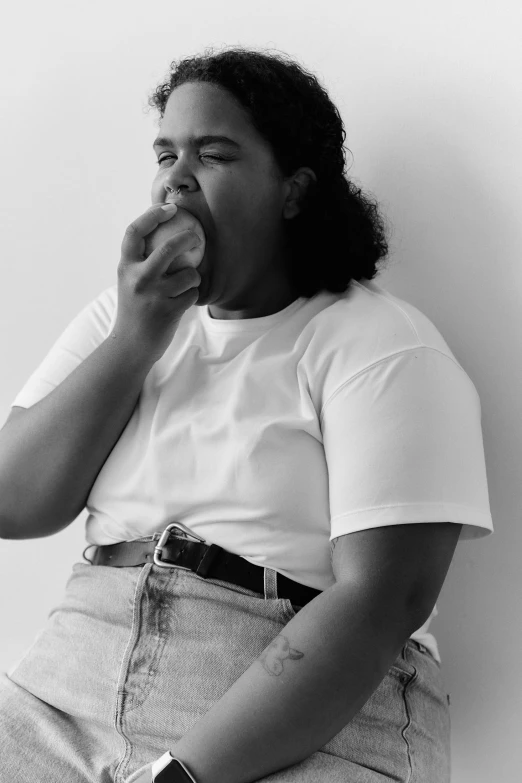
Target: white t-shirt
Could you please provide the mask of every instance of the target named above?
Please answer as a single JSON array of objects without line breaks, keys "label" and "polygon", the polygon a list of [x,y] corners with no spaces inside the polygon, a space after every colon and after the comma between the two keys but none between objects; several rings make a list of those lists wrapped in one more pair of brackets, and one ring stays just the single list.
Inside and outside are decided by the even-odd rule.
[{"label": "white t-shirt", "polygon": [[[298,582],[322,590],[334,584],[329,545],[334,537],[368,528],[407,523],[453,522],[463,524],[460,540],[483,537],[493,532],[483,445],[480,401],[476,388],[433,323],[414,306],[394,296],[372,281],[353,282],[345,294],[321,292],[310,299],[299,298],[280,312],[264,317],[234,320],[211,319],[207,306],[192,306],[184,313],[170,346],[148,373],[133,415],[97,477],[87,501],[86,543],[104,545],[150,535],[178,520],[206,540],[261,566],[268,566]],[[103,291],[74,318],[11,404],[28,408],[48,394],[110,334],[117,316],[117,284]],[[440,662],[436,641],[426,628],[437,613],[436,606],[428,620],[412,637],[428,647]]]}]

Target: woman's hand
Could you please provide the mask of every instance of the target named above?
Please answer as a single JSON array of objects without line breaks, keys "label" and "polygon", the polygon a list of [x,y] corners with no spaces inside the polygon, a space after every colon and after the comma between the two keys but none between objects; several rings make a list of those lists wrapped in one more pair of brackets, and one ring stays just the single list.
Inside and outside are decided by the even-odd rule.
[{"label": "woman's hand", "polygon": [[[162,356],[172,339],[183,313],[198,300],[199,292],[197,288],[201,281],[201,276],[192,266],[177,266],[174,260],[183,252],[198,245],[202,241],[194,231],[182,231],[164,242],[146,258],[144,257],[145,237],[159,225],[175,215],[176,210],[164,211],[161,205],[154,205],[128,226],[121,247],[122,252],[118,268],[118,305],[116,322],[111,336],[129,338],[139,349],[143,348],[154,355],[156,360]],[[178,264],[183,265],[183,259]]]}]

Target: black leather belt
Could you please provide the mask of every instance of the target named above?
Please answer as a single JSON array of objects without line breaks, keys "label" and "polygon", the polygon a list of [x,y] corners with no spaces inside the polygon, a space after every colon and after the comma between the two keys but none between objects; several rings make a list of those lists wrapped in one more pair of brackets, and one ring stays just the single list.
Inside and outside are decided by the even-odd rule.
[{"label": "black leather belt", "polygon": [[[152,561],[159,567],[175,567],[187,568],[202,577],[221,580],[245,587],[264,596],[264,568],[258,565],[252,564],[243,558],[227,551],[215,544],[205,544],[203,539],[188,530],[180,523],[170,523],[161,534],[156,534],[150,539],[141,539],[96,547],[92,560],[83,557],[94,565],[104,565],[120,567],[141,565]],[[277,572],[277,598],[289,598],[296,611],[323,591],[296,582]],[[191,540],[174,533],[176,529],[196,540]]]}]

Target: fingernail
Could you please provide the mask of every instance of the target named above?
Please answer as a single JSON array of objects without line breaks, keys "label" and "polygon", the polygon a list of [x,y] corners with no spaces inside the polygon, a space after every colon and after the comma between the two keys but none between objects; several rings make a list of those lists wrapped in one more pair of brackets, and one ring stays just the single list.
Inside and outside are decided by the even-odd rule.
[{"label": "fingernail", "polygon": [[166,212],[171,211],[177,210],[177,205],[173,204],[164,204],[166,205],[162,205],[161,209]]}]

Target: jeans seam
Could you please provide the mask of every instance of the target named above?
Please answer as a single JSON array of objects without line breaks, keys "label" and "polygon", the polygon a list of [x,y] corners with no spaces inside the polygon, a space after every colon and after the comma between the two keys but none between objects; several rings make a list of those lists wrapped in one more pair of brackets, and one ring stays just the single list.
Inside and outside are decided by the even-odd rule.
[{"label": "jeans seam", "polygon": [[297,614],[297,612],[289,598],[276,599],[282,602],[283,620],[286,624],[292,620]]},{"label": "jeans seam", "polygon": [[413,775],[413,768],[412,749],[406,733],[412,723],[412,718],[410,706],[408,703],[408,689],[418,677],[418,672],[415,666],[412,665],[414,670],[414,674],[406,683],[403,690],[403,699],[407,720],[406,724],[402,729],[401,734],[406,745],[408,764],[408,776],[405,783],[412,783]]},{"label": "jeans seam", "polygon": [[139,632],[141,604],[139,599],[143,591],[143,585],[152,567],[152,563],[147,563],[142,569],[135,588],[133,599],[133,612],[131,629],[118,674],[116,702],[114,713],[114,728],[123,740],[125,749],[122,757],[116,767],[114,778],[115,783],[124,782],[126,778],[125,774],[120,778],[121,771],[125,770],[131,755],[132,749],[130,741],[123,731],[122,723],[125,700],[126,696],[124,686],[128,667]]},{"label": "jeans seam", "polygon": [[[162,599],[155,602],[155,608],[157,620],[158,637],[158,641],[155,647],[153,655],[149,665],[149,675],[145,685],[141,687],[139,695],[133,694],[129,701],[124,704],[127,714],[135,709],[143,707],[152,690],[156,674],[159,668],[164,649],[167,641],[170,609]],[[164,586],[166,589],[175,575],[174,569],[167,570],[166,568],[165,572],[166,582]],[[138,626],[138,642],[141,623],[143,616],[142,610],[140,609],[140,622]],[[140,598],[140,608],[143,600],[144,591],[143,589]],[[135,648],[135,644],[131,655],[131,659]],[[154,616],[152,611],[149,619]],[[179,575],[179,568],[177,572]]]}]

